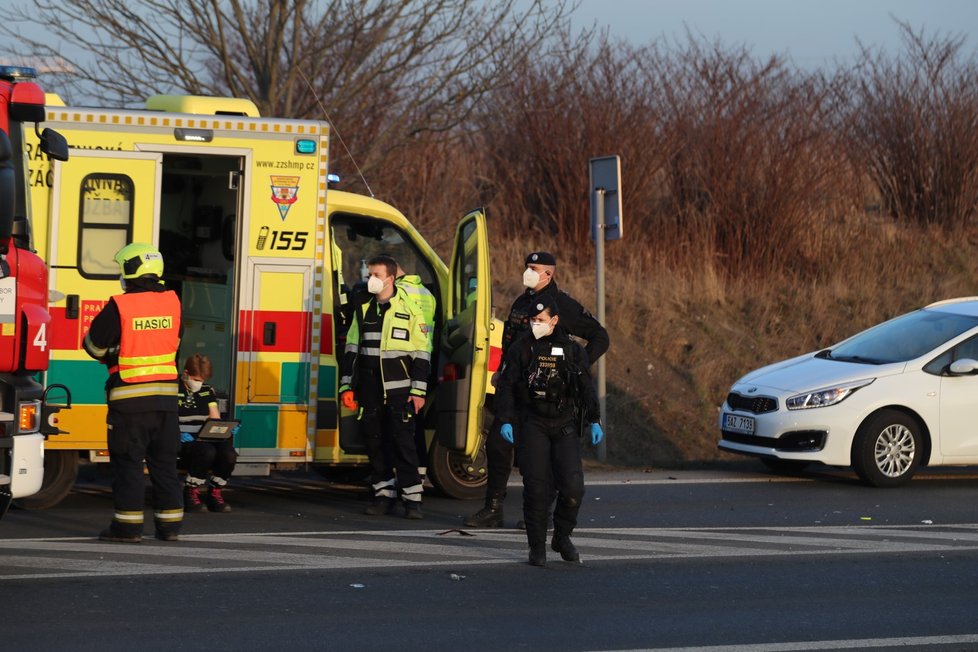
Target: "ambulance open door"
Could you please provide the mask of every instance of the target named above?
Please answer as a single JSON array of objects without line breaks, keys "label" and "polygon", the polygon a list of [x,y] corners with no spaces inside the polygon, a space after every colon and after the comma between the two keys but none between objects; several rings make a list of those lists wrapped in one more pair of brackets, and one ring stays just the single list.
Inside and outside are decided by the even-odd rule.
[{"label": "ambulance open door", "polygon": [[489,338],[491,315],[491,285],[488,240],[485,211],[480,208],[466,215],[458,225],[449,273],[449,298],[446,323],[442,335],[442,366],[437,393],[437,441],[447,449],[474,458],[481,443],[482,415],[488,381]]},{"label": "ambulance open door", "polygon": [[76,408],[61,414],[62,427],[72,434],[52,439],[45,446],[50,450],[61,448],[100,448],[104,446],[104,431],[88,432],[86,424],[104,422],[106,373],[104,367],[93,363],[80,349],[91,322],[111,296],[121,293],[119,268],[113,257],[116,252],[130,242],[144,242],[158,245],[159,207],[161,188],[161,153],[77,149],[71,148],[69,162],[54,161],[50,220],[46,244],[52,302],[51,362],[47,376],[47,384],[60,383],[69,386]]}]

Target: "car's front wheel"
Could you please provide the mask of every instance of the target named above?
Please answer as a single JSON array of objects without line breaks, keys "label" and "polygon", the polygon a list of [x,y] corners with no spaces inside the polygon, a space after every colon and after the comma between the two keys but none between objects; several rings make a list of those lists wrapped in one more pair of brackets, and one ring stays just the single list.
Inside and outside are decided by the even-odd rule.
[{"label": "car's front wheel", "polygon": [[922,427],[913,417],[897,410],[881,410],[867,419],[859,428],[853,443],[852,462],[857,475],[865,482],[875,487],[894,487],[903,485],[910,481],[919,464],[923,448]]}]

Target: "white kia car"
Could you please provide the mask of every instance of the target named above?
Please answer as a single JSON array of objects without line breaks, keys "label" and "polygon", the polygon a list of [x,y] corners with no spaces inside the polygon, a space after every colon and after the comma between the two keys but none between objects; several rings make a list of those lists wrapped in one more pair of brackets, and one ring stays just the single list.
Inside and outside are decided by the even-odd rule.
[{"label": "white kia car", "polygon": [[789,359],[751,372],[734,383],[720,411],[721,450],[762,458],[772,469],[795,470],[813,462],[852,467],[865,482],[882,488],[907,483],[921,465],[957,465],[978,464],[978,296],[939,302],[879,324],[826,349]]}]

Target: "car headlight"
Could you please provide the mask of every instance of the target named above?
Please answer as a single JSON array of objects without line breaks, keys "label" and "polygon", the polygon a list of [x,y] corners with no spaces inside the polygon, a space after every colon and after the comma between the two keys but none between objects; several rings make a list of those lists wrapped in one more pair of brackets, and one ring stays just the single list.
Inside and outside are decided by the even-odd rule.
[{"label": "car headlight", "polygon": [[875,378],[871,378],[816,390],[789,397],[785,402],[788,409],[793,410],[807,409],[831,406],[840,403],[857,390],[874,382]]}]

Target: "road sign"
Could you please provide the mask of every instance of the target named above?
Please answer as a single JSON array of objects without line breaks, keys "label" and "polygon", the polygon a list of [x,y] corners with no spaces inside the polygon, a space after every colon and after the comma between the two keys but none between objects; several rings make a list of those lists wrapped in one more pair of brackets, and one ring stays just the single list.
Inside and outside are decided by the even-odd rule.
[{"label": "road sign", "polygon": [[592,240],[597,240],[598,230],[604,230],[604,240],[616,240],[622,238],[622,204],[620,188],[620,158],[618,155],[592,158],[589,162],[590,178]]}]

